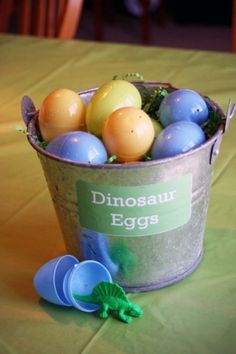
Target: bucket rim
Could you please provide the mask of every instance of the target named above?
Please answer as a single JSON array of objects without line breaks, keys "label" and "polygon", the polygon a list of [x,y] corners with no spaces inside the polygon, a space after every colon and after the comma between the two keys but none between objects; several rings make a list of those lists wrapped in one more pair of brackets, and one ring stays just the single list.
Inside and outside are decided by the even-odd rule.
[{"label": "bucket rim", "polygon": [[[187,151],[189,152],[179,154],[175,156],[153,160],[147,161],[139,161],[128,163],[116,163],[108,164],[110,163],[97,164],[93,164],[77,162],[67,159],[62,158],[54,155],[46,151],[45,149],[41,148],[31,136],[27,136],[29,142],[32,147],[36,150],[38,154],[42,155],[47,158],[73,166],[77,166],[82,168],[97,169],[127,169],[138,168],[151,167],[174,161],[180,160],[188,156],[195,154],[213,144],[219,139],[222,134],[223,136],[224,128],[224,124],[222,123],[217,132],[209,139],[198,147],[194,149]],[[29,123],[29,131],[32,124],[33,120]]]}]

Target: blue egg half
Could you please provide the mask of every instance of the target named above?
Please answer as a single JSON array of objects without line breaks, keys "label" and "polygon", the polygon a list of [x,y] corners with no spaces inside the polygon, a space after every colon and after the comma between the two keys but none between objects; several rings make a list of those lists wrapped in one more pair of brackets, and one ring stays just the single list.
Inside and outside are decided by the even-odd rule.
[{"label": "blue egg half", "polygon": [[52,140],[46,147],[46,151],[61,158],[71,160],[75,162],[96,164],[105,163],[108,157],[107,152],[102,142],[95,136],[89,133],[81,131],[74,131],[59,136]]},{"label": "blue egg half", "polygon": [[151,152],[151,156],[153,160],[163,158],[174,156],[179,154],[184,153],[201,145],[206,140],[205,135],[202,129],[195,123],[187,121],[181,121],[172,124],[165,128],[159,135],[155,140]]},{"label": "blue egg half", "polygon": [[205,122],[208,118],[208,108],[206,103],[202,97],[196,92],[192,90],[186,89],[181,89],[174,91],[165,96],[160,105],[159,109],[160,121],[164,127],[178,121],[191,121],[199,125]]}]

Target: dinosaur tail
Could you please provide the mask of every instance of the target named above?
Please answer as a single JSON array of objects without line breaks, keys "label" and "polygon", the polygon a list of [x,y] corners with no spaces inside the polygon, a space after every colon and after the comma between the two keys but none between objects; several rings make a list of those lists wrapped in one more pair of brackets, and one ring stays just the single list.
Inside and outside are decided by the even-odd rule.
[{"label": "dinosaur tail", "polygon": [[90,295],[85,295],[75,294],[74,292],[73,296],[75,300],[77,300],[89,303],[95,303],[94,298]]}]

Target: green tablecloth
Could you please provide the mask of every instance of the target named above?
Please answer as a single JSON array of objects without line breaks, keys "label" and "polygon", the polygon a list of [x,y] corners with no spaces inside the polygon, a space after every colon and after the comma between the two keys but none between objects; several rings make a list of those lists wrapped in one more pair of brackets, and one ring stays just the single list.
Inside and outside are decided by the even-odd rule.
[{"label": "green tablecloth", "polygon": [[92,353],[199,354],[232,354],[236,352],[236,194],[235,182],[236,174],[236,142],[235,138],[236,120],[232,120],[228,131],[224,136],[220,154],[215,164],[205,236],[203,260],[193,274],[172,286],[147,293],[129,294],[130,299],[142,306],[145,313],[144,317],[128,325],[110,317],[104,321],[93,314],[82,313],[73,308],[66,308],[51,304],[39,298],[33,287],[32,280],[37,269],[48,260],[66,253],[63,240],[38,158],[22,134],[15,131],[16,124],[23,124],[20,112],[20,103],[22,96],[29,95],[38,107],[49,92],[57,88],[66,87],[77,91],[97,86],[116,75],[123,75],[129,72],[141,72],[147,80],[157,80],[163,82],[170,82],[177,87],[191,88],[210,97],[226,110],[229,98],[236,103],[236,55],[222,53],[159,48],[77,41],[65,41],[0,35],[0,151],[1,173],[0,224],[0,353],[32,354],[53,353],[73,354],[80,353]]}]

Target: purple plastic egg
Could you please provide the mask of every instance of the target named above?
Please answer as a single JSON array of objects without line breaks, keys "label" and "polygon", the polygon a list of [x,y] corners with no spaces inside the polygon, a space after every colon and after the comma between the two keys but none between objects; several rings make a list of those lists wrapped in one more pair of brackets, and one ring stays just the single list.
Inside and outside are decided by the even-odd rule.
[{"label": "purple plastic egg", "polygon": [[103,144],[100,139],[93,135],[89,133],[81,131],[74,131],[59,136],[54,139],[47,145],[46,150],[48,152],[59,157],[81,163],[100,164],[105,163],[108,157],[106,150]]},{"label": "purple plastic egg", "polygon": [[186,89],[178,89],[165,96],[160,105],[159,109],[160,121],[164,127],[178,121],[190,121],[200,125],[205,122],[208,118],[208,108],[206,103],[200,94],[192,90]]},{"label": "purple plastic egg", "polygon": [[181,121],[172,124],[165,128],[154,141],[151,152],[151,156],[153,160],[163,158],[174,156],[179,154],[184,153],[201,145],[206,140],[205,135],[202,129],[195,123],[187,121]]}]

